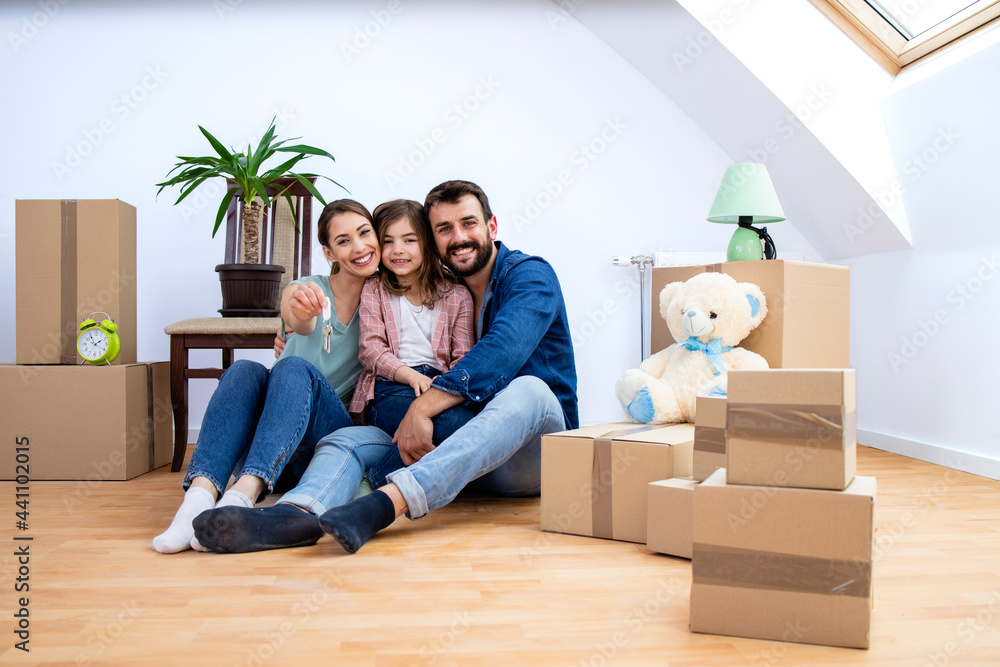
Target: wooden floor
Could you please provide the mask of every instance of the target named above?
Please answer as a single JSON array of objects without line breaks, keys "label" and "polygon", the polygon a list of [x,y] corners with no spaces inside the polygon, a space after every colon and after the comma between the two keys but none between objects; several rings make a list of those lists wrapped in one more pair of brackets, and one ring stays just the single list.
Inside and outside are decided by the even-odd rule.
[{"label": "wooden floor", "polygon": [[15,519],[13,483],[0,486],[8,507],[0,582],[3,616],[0,664],[149,665],[363,665],[847,665],[1000,665],[1000,483],[863,447],[859,449],[859,474],[878,476],[875,594],[870,650],[841,649],[696,634],[688,632],[690,562],[649,552],[636,544],[539,532],[539,500],[460,500],[416,523],[403,518],[354,555],[347,555],[329,538],[312,547],[244,555],[158,554],[149,546],[151,538],[166,527],[179,501],[181,475],[164,468],[128,482],[34,482],[30,489],[30,536],[30,654],[15,649],[11,615],[20,605],[14,588],[19,568],[12,541]]}]

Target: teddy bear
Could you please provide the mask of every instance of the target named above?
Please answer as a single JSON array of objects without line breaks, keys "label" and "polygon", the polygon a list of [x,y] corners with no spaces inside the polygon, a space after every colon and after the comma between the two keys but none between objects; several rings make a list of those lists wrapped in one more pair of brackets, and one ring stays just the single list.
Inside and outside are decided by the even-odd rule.
[{"label": "teddy bear", "polygon": [[665,286],[660,294],[660,313],[676,343],[646,359],[638,368],[627,370],[617,382],[615,395],[631,419],[638,423],[656,424],[694,422],[697,395],[726,396],[727,371],[737,369],[768,369],[768,362],[758,354],[737,346],[767,315],[765,296],[759,286],[749,283],[738,283],[728,274],[708,272],[699,274],[684,282],[674,282]]}]

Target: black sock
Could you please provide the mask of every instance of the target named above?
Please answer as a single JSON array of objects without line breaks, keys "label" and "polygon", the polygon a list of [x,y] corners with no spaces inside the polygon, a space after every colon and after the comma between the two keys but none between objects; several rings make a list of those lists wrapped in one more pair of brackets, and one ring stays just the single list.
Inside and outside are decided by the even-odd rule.
[{"label": "black sock", "polygon": [[319,523],[323,531],[329,534],[349,553],[354,553],[378,532],[392,524],[395,519],[395,510],[392,500],[384,492],[376,491],[341,506],[330,509],[320,516]]},{"label": "black sock", "polygon": [[195,535],[202,546],[217,553],[242,553],[289,547],[308,546],[316,543],[323,534],[316,517],[289,504],[277,504],[272,507],[252,508],[229,506],[206,511],[197,516],[193,523]]}]

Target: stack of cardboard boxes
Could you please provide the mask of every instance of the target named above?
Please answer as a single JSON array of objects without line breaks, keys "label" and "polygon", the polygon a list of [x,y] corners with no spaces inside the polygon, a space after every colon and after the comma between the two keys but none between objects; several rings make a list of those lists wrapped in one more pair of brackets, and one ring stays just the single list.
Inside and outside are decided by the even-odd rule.
[{"label": "stack of cardboard boxes", "polygon": [[861,648],[868,648],[872,594],[872,555],[875,478],[855,476],[855,375],[852,369],[732,371],[730,374],[726,424],[727,465],[693,488],[691,631]]},{"label": "stack of cardboard boxes", "polygon": [[[16,303],[16,364],[0,365],[0,436],[5,443],[18,443],[19,459],[13,446],[0,449],[0,479],[11,480],[26,474],[33,480],[125,480],[169,462],[171,450],[171,412],[168,363],[137,363],[136,350],[136,215],[134,207],[118,200],[18,200],[15,205]],[[80,323],[96,312],[105,313],[117,326],[122,348],[112,365],[81,364],[76,345]],[[27,472],[23,466],[26,452],[30,461]]]},{"label": "stack of cardboard boxes", "polygon": [[[731,372],[728,398],[698,397],[695,425],[648,426],[628,424],[597,425],[542,438],[542,530],[646,543],[652,551],[693,559],[691,626],[692,631],[867,648],[871,603],[871,556],[874,478],[855,478],[854,373],[848,367],[849,271],[847,267],[778,260],[653,269],[653,313],[658,311],[658,294],[667,283],[685,280],[704,271],[719,271],[763,288],[769,311],[763,323],[740,345],[763,356],[774,370]],[[651,350],[661,350],[674,342],[662,318],[653,318]]]}]

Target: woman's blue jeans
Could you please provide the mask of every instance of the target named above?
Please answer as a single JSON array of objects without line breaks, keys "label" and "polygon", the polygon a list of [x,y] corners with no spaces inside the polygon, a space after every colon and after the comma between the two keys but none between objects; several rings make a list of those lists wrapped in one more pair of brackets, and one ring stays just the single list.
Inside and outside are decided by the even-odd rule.
[{"label": "woman's blue jeans", "polygon": [[231,476],[254,475],[265,481],[267,492],[287,489],[295,485],[305,471],[317,442],[333,431],[353,424],[342,401],[326,379],[311,363],[299,357],[287,357],[277,361],[270,371],[260,363],[248,360],[238,360],[224,372],[207,408],[197,442],[183,484],[186,490],[194,477],[200,476],[209,479],[221,493],[225,490]]},{"label": "woman's blue jeans", "polygon": [[[393,437],[415,397],[413,387],[378,377],[375,382],[374,395],[368,410],[368,422]],[[467,401],[444,411],[433,418],[434,428],[432,440],[434,445],[438,446],[482,410],[484,404]],[[377,488],[387,483],[386,475],[405,465],[395,447],[383,460],[370,467],[365,475],[373,487]],[[440,374],[439,370],[430,366],[422,365],[411,368],[416,371],[432,378]]]}]

